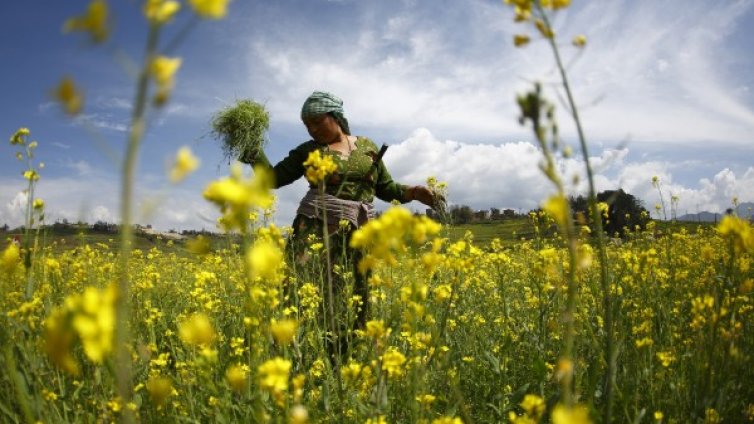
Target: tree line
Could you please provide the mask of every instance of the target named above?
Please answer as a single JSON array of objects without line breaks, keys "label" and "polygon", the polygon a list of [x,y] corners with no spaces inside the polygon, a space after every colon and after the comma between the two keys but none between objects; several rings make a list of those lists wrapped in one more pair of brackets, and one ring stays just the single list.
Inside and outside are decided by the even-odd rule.
[{"label": "tree line", "polygon": [[[651,219],[649,213],[643,204],[641,200],[621,189],[616,190],[606,190],[597,194],[597,201],[608,205],[606,216],[603,216],[603,228],[608,235],[621,237],[625,235],[626,231],[634,231],[637,227],[643,230]],[[460,204],[451,206],[447,212],[451,224],[488,223],[527,216],[531,212],[538,212],[539,208],[525,213],[517,213],[512,209],[503,209],[493,208],[481,210],[475,210],[467,205]],[[569,201],[577,224],[592,227],[592,221],[590,216],[587,196],[570,196]],[[435,217],[433,210],[428,210],[427,214],[431,217]]]}]

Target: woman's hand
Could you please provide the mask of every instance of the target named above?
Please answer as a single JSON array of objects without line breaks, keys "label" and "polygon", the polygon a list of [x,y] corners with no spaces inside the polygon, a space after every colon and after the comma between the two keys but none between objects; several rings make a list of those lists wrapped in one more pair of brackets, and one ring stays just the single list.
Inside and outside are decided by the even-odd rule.
[{"label": "woman's hand", "polygon": [[436,207],[436,201],[435,197],[431,191],[427,187],[423,186],[411,186],[406,189],[405,195],[407,200],[410,201],[415,200],[420,202],[432,208]]}]

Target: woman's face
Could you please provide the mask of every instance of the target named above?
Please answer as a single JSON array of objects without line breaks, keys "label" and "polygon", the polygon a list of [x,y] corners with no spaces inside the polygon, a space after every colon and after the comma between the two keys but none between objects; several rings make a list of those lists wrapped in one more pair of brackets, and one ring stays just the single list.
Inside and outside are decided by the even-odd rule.
[{"label": "woman's face", "polygon": [[308,117],[303,120],[308,132],[315,142],[322,144],[329,144],[340,141],[342,131],[334,117],[329,114],[322,114]]}]

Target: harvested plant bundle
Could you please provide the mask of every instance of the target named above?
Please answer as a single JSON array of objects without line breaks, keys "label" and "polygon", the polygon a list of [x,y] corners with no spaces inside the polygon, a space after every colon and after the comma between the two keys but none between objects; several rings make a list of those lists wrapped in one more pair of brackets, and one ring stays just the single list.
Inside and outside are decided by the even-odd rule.
[{"label": "harvested plant bundle", "polygon": [[251,100],[243,99],[237,101],[235,105],[224,108],[214,115],[212,121],[212,134],[222,141],[222,148],[226,158],[230,160],[245,158],[253,160],[262,149],[266,141],[264,135],[269,127],[269,116],[264,106]]}]

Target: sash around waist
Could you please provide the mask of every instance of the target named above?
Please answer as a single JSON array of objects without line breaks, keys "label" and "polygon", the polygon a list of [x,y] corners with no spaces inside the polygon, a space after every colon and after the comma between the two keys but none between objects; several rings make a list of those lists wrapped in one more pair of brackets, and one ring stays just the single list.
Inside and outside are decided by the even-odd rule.
[{"label": "sash around waist", "polygon": [[355,201],[342,199],[327,193],[320,195],[316,189],[310,188],[300,202],[297,213],[311,218],[321,218],[323,209],[327,216],[328,226],[336,225],[343,219],[347,220],[357,227],[361,226],[369,220],[376,217],[376,211],[372,203],[368,202]]}]

